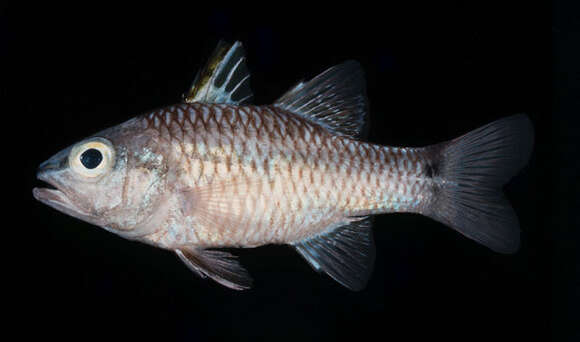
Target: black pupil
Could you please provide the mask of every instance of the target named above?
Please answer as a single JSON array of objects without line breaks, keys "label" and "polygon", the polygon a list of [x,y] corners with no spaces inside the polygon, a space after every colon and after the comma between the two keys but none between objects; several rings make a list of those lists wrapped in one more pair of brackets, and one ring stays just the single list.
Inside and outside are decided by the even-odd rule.
[{"label": "black pupil", "polygon": [[97,167],[101,162],[103,158],[101,152],[96,149],[91,149],[87,150],[81,154],[80,159],[81,163],[88,169],[93,169]]}]

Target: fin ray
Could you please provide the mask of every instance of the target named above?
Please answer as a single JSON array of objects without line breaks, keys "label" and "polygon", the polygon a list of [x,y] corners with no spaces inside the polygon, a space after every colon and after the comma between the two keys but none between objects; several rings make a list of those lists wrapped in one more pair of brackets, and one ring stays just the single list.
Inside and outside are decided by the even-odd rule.
[{"label": "fin ray", "polygon": [[363,71],[358,62],[354,61],[348,61],[328,69],[308,82],[300,82],[276,101],[275,106],[299,115],[317,123],[335,133],[355,138],[363,137],[367,118],[368,108]]},{"label": "fin ray", "polygon": [[451,227],[466,236],[499,253],[514,253],[519,248],[520,236],[518,219],[513,209],[504,196],[501,189],[528,161],[533,147],[533,128],[527,116],[521,114],[498,120],[451,141],[426,148],[438,172],[437,178],[436,199],[426,214],[434,219]]},{"label": "fin ray", "polygon": [[243,266],[237,261],[235,256],[227,252],[214,250],[200,250],[185,248],[187,249],[176,249],[175,252],[178,256],[190,269],[203,278],[208,277],[222,285],[235,290],[243,290],[251,288],[252,284],[252,280],[250,276]]},{"label": "fin ray", "polygon": [[260,189],[266,186],[267,181],[260,179],[246,180],[212,181],[205,185],[183,189],[179,192],[182,212],[186,216],[194,217],[196,223],[208,227],[215,227],[217,233],[222,234],[226,234],[226,232],[239,231],[238,226],[252,224],[254,218],[247,214],[247,204],[255,200],[251,195],[255,193],[256,189]]},{"label": "fin ray", "polygon": [[198,73],[190,89],[183,97],[183,101],[186,103],[198,102],[211,103],[242,104],[250,100],[253,96],[249,81],[250,75],[245,62],[246,58],[242,44],[238,41],[231,45],[222,41],[221,40],[206,64]]},{"label": "fin ray", "polygon": [[364,217],[362,218],[355,218],[350,222],[327,233],[292,244],[293,246],[317,272],[324,272],[342,285],[354,291],[362,290],[366,285],[373,269],[375,254],[375,248],[372,235],[370,218]]}]

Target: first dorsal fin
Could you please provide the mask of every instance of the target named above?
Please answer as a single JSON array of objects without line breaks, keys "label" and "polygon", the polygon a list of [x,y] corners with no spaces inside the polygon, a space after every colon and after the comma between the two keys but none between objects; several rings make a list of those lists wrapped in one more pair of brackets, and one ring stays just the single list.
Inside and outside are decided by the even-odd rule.
[{"label": "first dorsal fin", "polygon": [[342,285],[357,292],[365,287],[373,268],[375,256],[375,248],[372,235],[370,217],[355,218],[350,222],[327,233],[292,244],[295,249],[301,254],[316,271],[326,273]]},{"label": "first dorsal fin", "polygon": [[210,103],[241,104],[250,100],[253,95],[249,80],[250,76],[245,63],[245,54],[241,43],[237,41],[233,44],[220,41],[205,66],[198,73],[190,89],[182,98],[185,103],[199,102]]},{"label": "first dorsal fin", "polygon": [[317,123],[335,133],[355,138],[359,138],[364,135],[363,131],[368,109],[363,71],[358,62],[354,61],[347,61],[327,70],[306,83],[300,82],[276,101],[274,105],[278,107],[302,116]]}]

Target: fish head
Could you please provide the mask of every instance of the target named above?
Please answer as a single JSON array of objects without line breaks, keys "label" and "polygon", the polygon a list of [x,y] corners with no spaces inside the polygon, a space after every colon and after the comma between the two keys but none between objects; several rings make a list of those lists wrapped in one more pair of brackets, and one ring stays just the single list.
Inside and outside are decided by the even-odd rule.
[{"label": "fish head", "polygon": [[133,120],[85,139],[57,153],[39,166],[37,178],[54,188],[33,188],[33,196],[39,201],[59,211],[128,238],[142,236],[152,233],[150,225],[146,224],[158,208],[166,186],[167,164],[161,149],[156,133],[140,129]]}]

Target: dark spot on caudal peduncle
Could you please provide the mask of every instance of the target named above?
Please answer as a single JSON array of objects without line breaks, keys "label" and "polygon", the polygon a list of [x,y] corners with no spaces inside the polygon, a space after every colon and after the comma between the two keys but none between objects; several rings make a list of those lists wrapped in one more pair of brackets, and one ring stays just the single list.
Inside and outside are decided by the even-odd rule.
[{"label": "dark spot on caudal peduncle", "polygon": [[438,175],[439,173],[439,164],[435,162],[428,162],[425,168],[425,173],[428,178],[432,178]]}]

